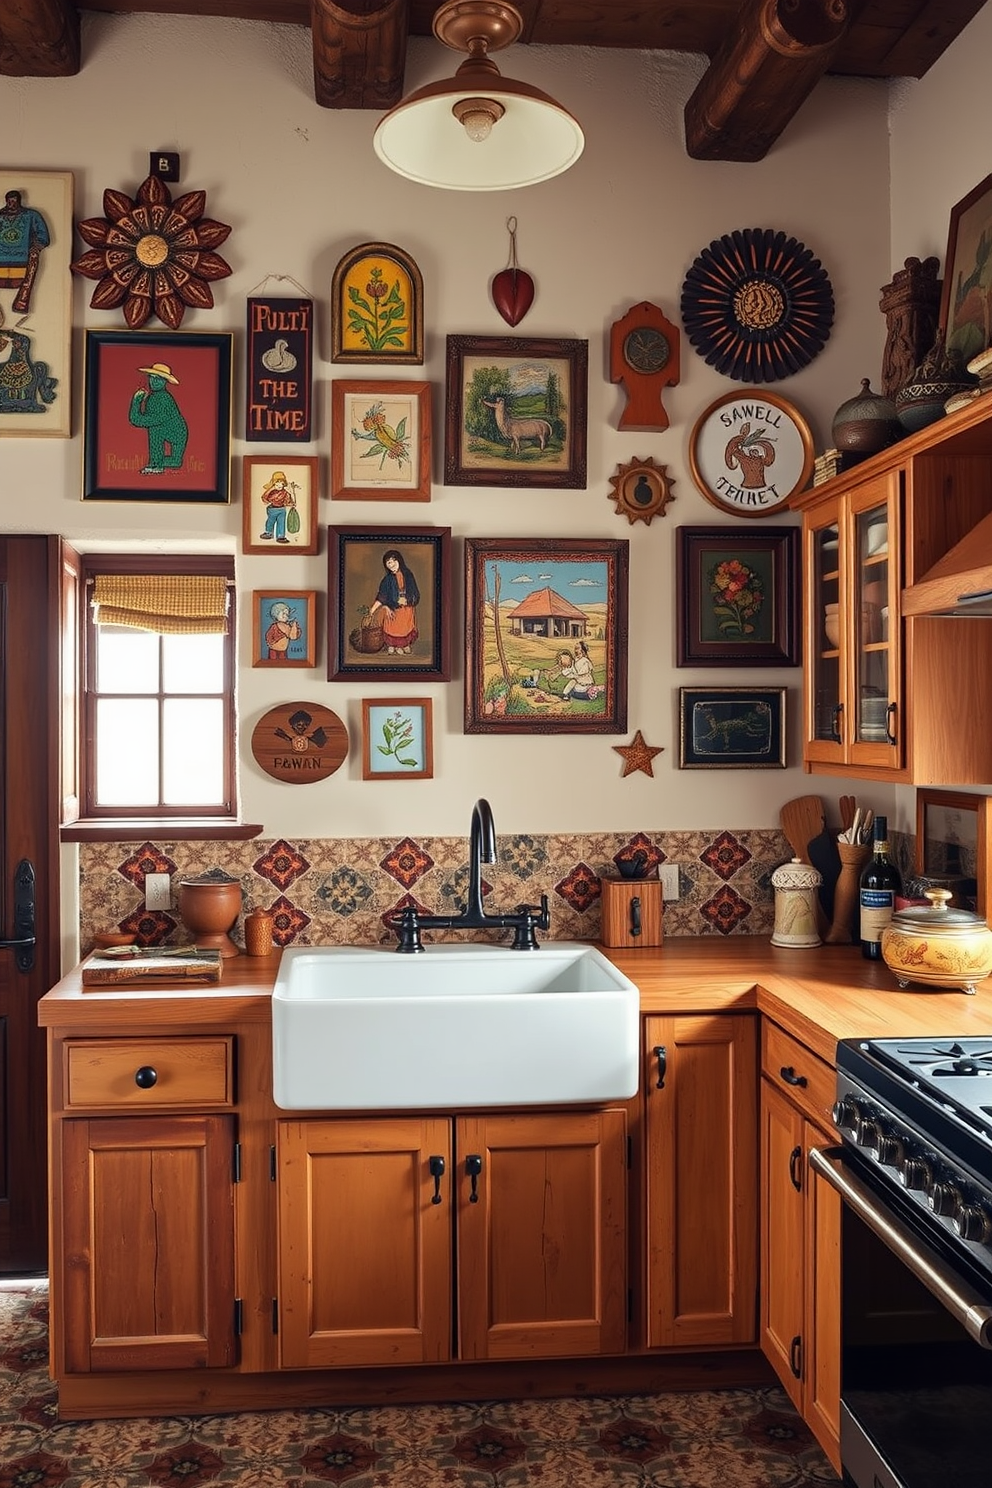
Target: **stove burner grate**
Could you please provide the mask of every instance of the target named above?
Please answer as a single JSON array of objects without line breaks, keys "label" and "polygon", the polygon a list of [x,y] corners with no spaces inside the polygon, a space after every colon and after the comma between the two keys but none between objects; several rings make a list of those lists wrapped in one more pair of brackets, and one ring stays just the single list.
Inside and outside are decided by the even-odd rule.
[{"label": "stove burner grate", "polygon": [[896,1046],[895,1053],[897,1060],[903,1063],[908,1070],[931,1079],[962,1077],[992,1078],[992,1047],[984,1046],[977,1049],[966,1049],[956,1040],[944,1046]]}]

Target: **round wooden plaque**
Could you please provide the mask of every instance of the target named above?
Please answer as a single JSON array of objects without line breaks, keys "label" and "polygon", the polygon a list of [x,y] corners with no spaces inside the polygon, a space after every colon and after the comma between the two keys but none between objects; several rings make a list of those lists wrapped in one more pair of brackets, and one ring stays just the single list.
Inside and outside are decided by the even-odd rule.
[{"label": "round wooden plaque", "polygon": [[309,702],[293,702],[276,706],[262,716],[253,729],[251,743],[254,758],[261,768],[275,779],[294,785],[308,784],[325,779],[339,768],[348,754],[348,735],[345,725],[334,712],[320,704]]}]

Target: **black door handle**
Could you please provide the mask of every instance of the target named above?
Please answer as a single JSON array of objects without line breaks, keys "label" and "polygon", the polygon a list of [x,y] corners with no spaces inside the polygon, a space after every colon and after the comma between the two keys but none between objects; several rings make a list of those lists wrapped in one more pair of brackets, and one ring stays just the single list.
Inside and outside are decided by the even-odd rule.
[{"label": "black door handle", "polygon": [[23,858],[18,864],[14,874],[13,927],[15,934],[12,938],[0,939],[0,949],[12,949],[17,952],[16,963],[19,970],[26,973],[32,970],[34,965],[34,949],[36,944],[35,925],[35,873],[32,863]]}]

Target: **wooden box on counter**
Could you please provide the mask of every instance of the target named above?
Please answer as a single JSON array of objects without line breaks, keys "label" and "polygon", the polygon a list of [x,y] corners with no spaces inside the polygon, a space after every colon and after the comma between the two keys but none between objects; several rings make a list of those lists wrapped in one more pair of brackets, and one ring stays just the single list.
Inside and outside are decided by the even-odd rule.
[{"label": "wooden box on counter", "polygon": [[661,946],[663,938],[663,897],[661,880],[657,876],[641,879],[601,878],[601,941],[605,946],[629,948]]}]

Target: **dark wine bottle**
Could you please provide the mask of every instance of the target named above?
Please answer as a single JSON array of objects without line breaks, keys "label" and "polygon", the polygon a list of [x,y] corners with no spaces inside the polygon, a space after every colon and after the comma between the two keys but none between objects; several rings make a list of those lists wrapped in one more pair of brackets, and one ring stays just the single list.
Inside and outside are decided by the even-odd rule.
[{"label": "dark wine bottle", "polygon": [[895,910],[895,899],[902,889],[901,874],[890,856],[887,835],[887,817],[876,815],[873,825],[873,853],[860,878],[859,900],[860,904],[860,940],[862,955],[868,959],[881,959],[881,937]]}]

